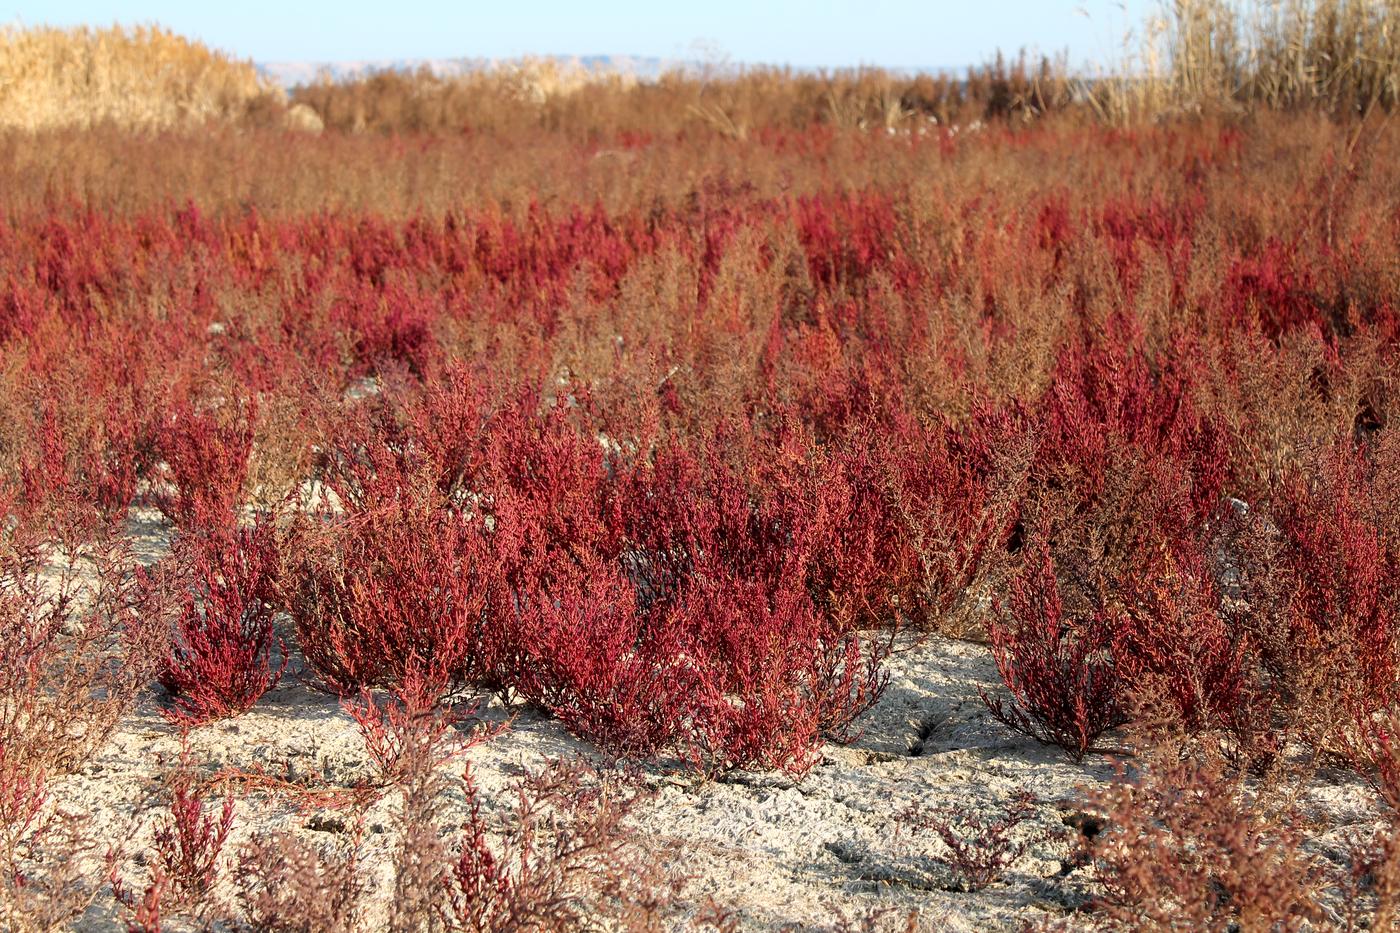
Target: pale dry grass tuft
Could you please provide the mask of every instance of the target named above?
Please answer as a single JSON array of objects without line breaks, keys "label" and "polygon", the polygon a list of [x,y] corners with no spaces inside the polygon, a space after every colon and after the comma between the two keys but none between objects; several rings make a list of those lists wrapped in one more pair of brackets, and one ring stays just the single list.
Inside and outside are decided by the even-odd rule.
[{"label": "pale dry grass tuft", "polygon": [[1388,111],[1400,104],[1400,0],[1159,0],[1157,11],[1138,28],[1129,28],[1122,37],[1118,58],[1086,82],[1081,95],[1102,120],[1120,125],[1184,114],[1238,114],[1261,108],[1289,110],[1315,109],[1334,114],[1367,114],[1378,107]]},{"label": "pale dry grass tuft", "polygon": [[252,62],[239,61],[156,26],[63,29],[47,27],[0,27],[0,127],[33,131],[69,127],[87,127],[107,123],[140,129],[164,129],[244,116],[253,105],[281,95],[260,81]]}]

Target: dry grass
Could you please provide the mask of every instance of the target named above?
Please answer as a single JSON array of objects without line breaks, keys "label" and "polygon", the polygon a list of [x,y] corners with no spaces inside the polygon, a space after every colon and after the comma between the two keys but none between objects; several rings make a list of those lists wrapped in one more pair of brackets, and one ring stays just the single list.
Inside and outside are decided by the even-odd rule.
[{"label": "dry grass", "polygon": [[291,98],[316,110],[330,127],[346,131],[411,132],[518,132],[541,128],[581,137],[621,133],[654,138],[709,129],[728,139],[746,139],[752,130],[799,129],[823,124],[839,130],[907,128],[923,122],[944,124],[1007,116],[1032,117],[1070,105],[1070,81],[1063,60],[1033,59],[1024,54],[1012,59],[1001,58],[968,71],[966,77],[896,74],[878,69],[843,70],[827,73],[801,73],[781,68],[755,67],[725,71],[672,71],[646,82],[624,72],[591,70],[570,62],[526,60],[453,77],[438,76],[425,69],[415,73],[384,71],[345,81],[322,80],[293,90]]},{"label": "dry grass", "polygon": [[65,127],[88,127],[105,123],[147,129],[161,129],[246,116],[251,109],[278,94],[261,83],[251,62],[241,62],[159,27],[141,26],[131,29],[116,27],[106,29],[6,28],[0,31],[0,126],[33,131]]},{"label": "dry grass", "polygon": [[1366,113],[1378,106],[1392,110],[1400,98],[1400,3],[1396,0],[1163,0],[1157,14],[1149,18],[1141,35],[1127,40],[1115,73],[1102,81],[1092,98],[1104,114],[1126,122],[1176,113],[1237,112],[1259,107],[1294,110],[1314,107],[1333,114]]},{"label": "dry grass", "polygon": [[[649,82],[623,72],[594,70],[570,61],[528,59],[454,77],[386,71],[339,83],[325,80],[294,90],[292,99],[312,109],[327,127],[344,131],[429,132],[546,130],[586,138],[602,133],[660,136],[699,130],[742,141],[758,130],[826,125],[839,130],[899,130],[912,126],[1013,118],[1024,121],[1057,111],[1081,109],[1109,122],[1125,124],[1179,113],[1233,112],[1256,107],[1362,113],[1400,103],[1400,0],[1164,0],[1157,14],[1124,40],[1120,60],[1092,80],[1073,76],[1064,59],[1002,58],[968,70],[965,77],[895,74],[875,69],[810,74],[770,68],[696,73],[672,72]],[[0,30],[0,126],[31,131],[105,124],[153,130],[218,122],[272,122],[284,108],[283,92],[261,82],[252,66],[154,26],[104,29],[8,28]]]}]

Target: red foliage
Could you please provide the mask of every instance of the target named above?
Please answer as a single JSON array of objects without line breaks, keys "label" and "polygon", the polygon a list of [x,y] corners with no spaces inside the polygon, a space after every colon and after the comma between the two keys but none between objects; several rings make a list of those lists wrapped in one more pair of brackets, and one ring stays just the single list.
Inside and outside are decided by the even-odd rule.
[{"label": "red foliage", "polygon": [[123,519],[134,497],[141,457],[138,429],[131,415],[113,400],[107,399],[104,419],[80,433],[63,425],[57,401],[46,402],[37,431],[37,451],[25,452],[20,462],[20,484],[26,511],[32,514],[72,520],[81,512],[95,507],[97,514],[107,521]]},{"label": "red foliage", "polygon": [[342,708],[356,721],[375,771],[377,785],[387,786],[411,779],[414,769],[431,768],[443,764],[460,752],[495,735],[495,731],[479,728],[463,741],[450,741],[454,727],[475,712],[475,704],[466,709],[439,705],[440,691],[436,684],[411,674],[387,699],[376,699],[372,691],[364,688],[356,700],[342,699]]},{"label": "red foliage", "polygon": [[37,436],[37,453],[25,457],[20,466],[20,476],[24,500],[30,511],[39,512],[51,504],[69,499],[71,482],[67,461],[67,443],[56,412],[52,407],[46,407]]},{"label": "red foliage", "polygon": [[[857,469],[851,508],[836,521],[814,521],[815,526],[830,529],[827,539],[813,544],[814,557],[836,594],[853,588],[841,578],[863,564],[849,554],[851,530],[879,541],[864,563],[870,578],[891,589],[876,604],[881,611],[854,617],[863,624],[883,625],[898,617],[924,628],[935,627],[964,603],[981,595],[975,591],[1005,554],[1019,521],[1031,451],[1031,437],[1022,415],[1009,410],[978,410],[964,428],[948,424],[918,425],[905,416],[851,440],[856,465],[874,467],[870,472]],[[819,489],[830,489],[835,478],[823,475]]]},{"label": "red foliage", "polygon": [[[220,194],[177,210],[130,207],[161,200],[124,191],[109,211],[45,201],[0,221],[0,415],[0,465],[26,519],[64,517],[70,541],[123,516],[140,489],[151,488],[197,568],[165,674],[186,720],[237,711],[272,683],[270,606],[290,612],[301,652],[322,684],[344,694],[421,682],[429,695],[483,688],[536,703],[619,756],[679,756],[705,767],[804,766],[823,737],[843,735],[880,692],[885,641],[894,626],[961,628],[1040,540],[991,634],[1012,694],[1001,710],[1012,724],[1084,753],[1094,733],[1151,693],[1191,732],[1268,733],[1290,704],[1325,697],[1341,721],[1396,701],[1396,523],[1375,448],[1394,418],[1393,204],[1364,172],[1345,183],[1376,198],[1327,193],[1326,217],[1282,207],[1323,189],[1258,172],[1241,154],[1269,132],[1205,122],[1188,126],[928,129],[914,120],[894,133],[850,133],[830,125],[748,126],[749,138],[718,147],[686,130],[612,134],[645,165],[686,166],[650,176],[658,189],[594,184],[596,173],[563,170],[608,134],[527,159],[531,182],[510,194],[487,178],[468,203],[374,199],[375,210],[309,210],[299,188],[245,209]],[[275,594],[261,593],[251,533],[237,531],[251,463],[293,489],[314,478],[333,494],[292,519]],[[1226,554],[1253,589],[1238,599],[1222,581],[1218,516],[1240,480],[1259,527],[1277,526],[1271,549]],[[306,153],[416,160],[414,153],[484,153],[477,139],[322,139]],[[1302,453],[1350,432],[1365,446],[1321,467]],[[314,477],[305,473],[304,420],[317,421]],[[1298,144],[1345,143],[1332,126],[1317,126]],[[1078,183],[1047,169],[1073,151]],[[1085,593],[1069,570],[1098,568]],[[1210,362],[1246,360],[1221,378]],[[1018,178],[1013,195],[989,181]]]},{"label": "red foliage", "polygon": [[154,848],[159,872],[179,896],[194,901],[202,897],[214,884],[217,876],[217,862],[234,820],[234,806],[232,798],[225,799],[218,815],[206,813],[204,803],[186,782],[181,781],[173,788],[169,814],[154,836]]},{"label": "red foliage", "polygon": [[748,481],[712,447],[701,461],[679,450],[663,451],[653,467],[635,477],[625,508],[632,576],[651,639],[682,648],[669,664],[683,663],[686,670],[669,676],[693,680],[693,748],[710,767],[779,766],[783,761],[800,770],[822,735],[843,735],[856,717],[877,700],[885,684],[880,662],[886,650],[884,636],[860,634],[851,616],[825,611],[810,589],[817,545],[829,519],[806,486],[788,484],[804,475],[779,457],[752,468]]},{"label": "red foliage", "polygon": [[1193,539],[1166,543],[1138,576],[1124,584],[1125,609],[1113,637],[1112,654],[1119,679],[1148,703],[1164,704],[1175,725],[1191,733],[1218,730],[1246,741],[1268,729],[1266,698],[1257,695],[1261,689],[1257,666],[1257,648],[1244,626],[1235,625],[1221,606],[1224,598],[1217,580],[1218,568],[1212,567],[1200,545]]},{"label": "red foliage", "polygon": [[1010,601],[990,627],[994,658],[1011,698],[1007,700],[982,691],[982,699],[995,717],[1010,727],[1045,743],[1058,745],[1079,761],[1101,734],[1127,720],[1120,702],[1122,687],[1109,651],[1119,620],[1116,614],[1100,606],[1068,614],[1063,605],[1049,549],[1042,544],[1034,551],[1025,570],[1013,581]]},{"label": "red foliage", "polygon": [[1283,487],[1273,513],[1281,533],[1280,571],[1292,582],[1286,658],[1275,659],[1282,664],[1303,671],[1323,660],[1343,669],[1329,701],[1359,717],[1393,704],[1400,696],[1400,553],[1395,537],[1397,511],[1393,496],[1393,458],[1370,458],[1366,452],[1347,443],[1323,456],[1314,477],[1294,476]]},{"label": "red foliage", "polygon": [[1295,248],[1271,238],[1258,253],[1240,256],[1232,263],[1222,290],[1224,311],[1231,323],[1247,328],[1255,328],[1273,341],[1293,330],[1308,327],[1325,329],[1329,323],[1317,305],[1315,288],[1309,273],[1299,267]]},{"label": "red foliage", "polygon": [[[807,589],[810,528],[795,524],[790,489],[749,489],[714,450],[698,461],[682,449],[668,448],[652,464],[622,470],[617,502],[607,495],[556,496],[538,489],[533,505],[519,498],[524,487],[519,481],[493,502],[500,510],[497,537],[529,573],[508,572],[517,628],[509,642],[497,680],[551,710],[570,728],[619,756],[649,756],[668,751],[707,769],[774,766],[804,771],[823,735],[843,735],[853,719],[876,700],[883,686],[880,637],[865,637],[817,606]],[[542,477],[572,477],[574,491],[594,489],[603,484],[599,449],[579,450],[556,436],[555,459],[513,456],[509,463],[555,463]],[[620,552],[598,515],[616,508],[627,539]]]},{"label": "red foliage", "polygon": [[303,656],[326,688],[343,695],[356,694],[362,687],[401,685],[416,677],[439,695],[481,680],[485,666],[482,648],[487,626],[500,604],[498,557],[484,533],[480,517],[433,506],[406,489],[398,500],[378,503],[346,517],[303,516],[286,546],[288,568],[281,585],[281,600],[292,619]]},{"label": "red foliage", "polygon": [[191,774],[185,770],[183,756],[181,769],[175,776],[168,809],[161,817],[154,834],[148,859],[150,880],[139,896],[113,868],[111,878],[114,897],[130,911],[127,929],[144,933],[159,933],[162,915],[196,915],[208,906],[208,898],[218,879],[218,862],[234,820],[234,800],[230,797],[225,799],[218,814],[206,813],[204,802],[194,788]]},{"label": "red foliage", "polygon": [[49,799],[45,769],[26,762],[15,760],[19,758],[0,743],[0,841],[4,842],[0,854],[0,870],[18,870],[12,859],[17,842],[30,836],[36,830],[42,833],[41,815]]},{"label": "red foliage", "polygon": [[234,406],[235,410],[200,411],[187,402],[177,405],[159,441],[160,450],[166,462],[174,493],[161,495],[156,499],[163,513],[182,530],[226,528],[236,521],[238,511],[245,502],[248,465],[257,418],[257,402],[251,400]]},{"label": "red foliage", "polygon": [[1074,491],[1080,510],[1102,504],[1105,491],[1120,472],[1131,469],[1152,470],[1154,462],[1166,461],[1171,471],[1180,474],[1188,490],[1190,510],[1186,518],[1198,525],[1217,510],[1227,477],[1229,450],[1223,429],[1198,411],[1191,398],[1194,375],[1186,361],[1191,350],[1184,346],[1157,363],[1130,345],[1132,337],[1120,336],[1098,345],[1069,348],[1059,356],[1054,380],[1041,403],[1036,425],[1039,445],[1035,466],[1038,481],[1058,484]]},{"label": "red foliage", "polygon": [[[204,538],[180,538],[176,550],[190,552],[192,582],[174,626],[170,649],[163,662],[158,679],[175,700],[166,716],[187,727],[244,712],[277,683],[286,665],[286,649],[272,632],[275,602],[274,586],[279,558],[272,524],[261,520],[253,528],[214,531]],[[280,659],[274,667],[271,656],[275,646]]]},{"label": "red foliage", "polygon": [[566,728],[620,757],[644,759],[667,751],[684,742],[696,701],[697,670],[678,627],[657,625],[638,603],[646,599],[617,566],[587,560],[581,564],[559,563],[540,576],[549,582],[523,597],[516,648],[497,676],[556,716]]}]

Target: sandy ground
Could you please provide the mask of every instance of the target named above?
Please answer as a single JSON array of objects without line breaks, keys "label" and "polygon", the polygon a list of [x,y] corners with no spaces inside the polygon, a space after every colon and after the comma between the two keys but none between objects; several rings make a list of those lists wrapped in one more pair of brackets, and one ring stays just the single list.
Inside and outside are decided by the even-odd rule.
[{"label": "sandy ground", "polygon": [[[883,699],[860,723],[865,733],[850,746],[826,746],[819,764],[799,782],[782,775],[739,773],[711,783],[653,768],[642,775],[651,790],[630,820],[637,837],[669,855],[669,867],[687,879],[673,928],[690,929],[708,897],[734,910],[745,930],[820,930],[878,915],[874,929],[903,930],[912,911],[921,930],[1016,929],[1026,918],[1067,916],[1093,892],[1088,877],[1066,863],[1081,786],[1110,779],[1115,765],[1107,756],[1091,755],[1076,766],[1062,752],[1014,735],[987,714],[977,691],[1001,689],[988,649],[976,643],[933,639],[902,641],[890,664],[891,680]],[[256,767],[345,784],[368,775],[367,755],[356,725],[336,701],[289,676],[248,714],[193,731],[190,741],[193,762],[206,773],[221,767]],[[53,785],[54,797],[66,807],[92,813],[99,829],[115,833],[130,823],[134,805],[180,752],[180,734],[160,716],[161,700],[150,697],[118,730],[89,766]],[[1024,789],[1042,801],[1016,833],[1035,840],[1001,880],[975,893],[962,893],[949,871],[938,863],[942,843],[898,827],[897,814],[915,801],[934,807],[997,808]],[[509,805],[511,781],[554,758],[595,753],[545,716],[520,710],[508,731],[468,752],[489,814]],[[256,791],[240,797],[227,853],[254,832],[285,828],[323,840],[349,831],[345,811],[300,807],[288,796]],[[1371,795],[1356,778],[1339,775],[1315,783],[1306,801],[1308,818],[1327,828],[1314,843],[1323,849],[1376,817]],[[382,867],[394,844],[391,833],[394,794],[370,807],[362,849],[366,865]],[[88,931],[117,928],[109,899],[103,897],[79,927]],[[160,554],[159,526],[150,521],[134,527],[146,560]],[[500,707],[487,707],[484,718],[502,719]],[[149,825],[133,840],[136,850],[149,835]]]}]

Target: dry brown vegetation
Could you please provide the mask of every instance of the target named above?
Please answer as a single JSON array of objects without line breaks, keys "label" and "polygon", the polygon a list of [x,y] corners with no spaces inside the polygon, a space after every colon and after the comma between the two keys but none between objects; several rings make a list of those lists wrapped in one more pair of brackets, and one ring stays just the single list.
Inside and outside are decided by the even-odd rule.
[{"label": "dry brown vegetation", "polygon": [[112,124],[127,128],[156,129],[202,125],[212,121],[240,121],[278,101],[281,93],[260,81],[252,62],[241,62],[158,27],[92,29],[24,28],[11,26],[0,29],[0,127],[31,131]]},{"label": "dry brown vegetation", "polygon": [[[741,141],[754,132],[808,128],[900,130],[1002,118],[1029,120],[1074,108],[1122,125],[1179,113],[1230,112],[1253,106],[1358,113],[1400,101],[1400,4],[1395,0],[1175,0],[1163,6],[1100,74],[1084,75],[1062,58],[1000,57],[959,76],[903,75],[870,69],[801,74],[778,68],[674,70],[654,81],[545,58],[502,63],[454,77],[384,71],[341,83],[322,79],[293,90],[290,98],[335,130],[404,133],[510,133],[543,130],[585,141],[622,137],[635,142],[704,129]],[[0,37],[0,126],[30,130],[101,125],[163,129],[219,122],[260,125],[284,121],[285,94],[259,81],[253,66],[155,27],[62,30],[7,27]]]}]

